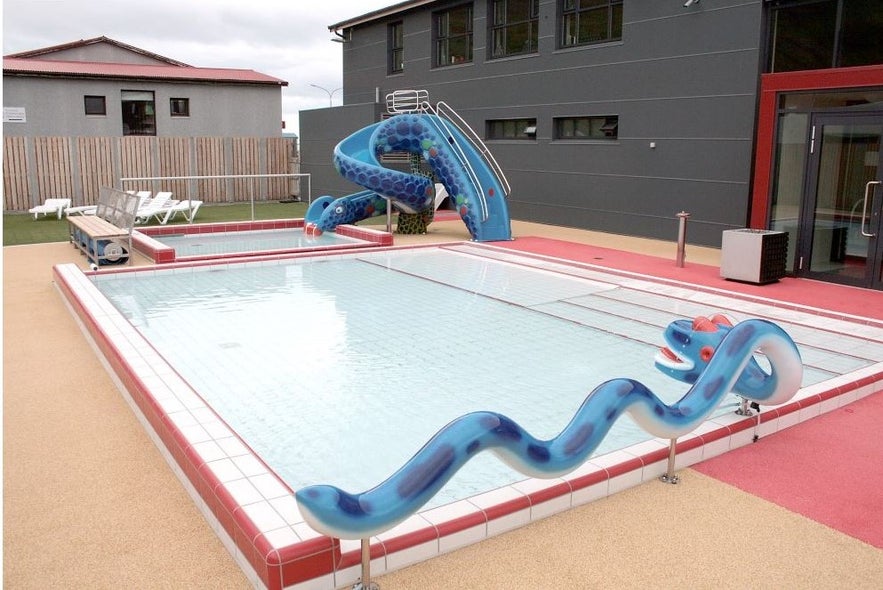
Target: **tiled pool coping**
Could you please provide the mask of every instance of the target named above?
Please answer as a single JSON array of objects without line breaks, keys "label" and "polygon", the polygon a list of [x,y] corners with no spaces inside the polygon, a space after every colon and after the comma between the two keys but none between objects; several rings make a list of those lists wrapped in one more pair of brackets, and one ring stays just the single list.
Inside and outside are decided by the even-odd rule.
[{"label": "tiled pool coping", "polygon": [[[360,576],[360,542],[329,539],[311,530],[302,520],[290,489],[245,444],[135,330],[100,293],[88,276],[72,263],[54,267],[55,281],[106,361],[135,412],[212,527],[256,588],[306,590],[351,586]],[[550,480],[530,479],[454,503],[418,513],[399,526],[371,539],[372,574],[377,575],[415,563],[662,476],[667,471],[668,441],[657,439],[592,459],[567,476]],[[749,418],[730,413],[708,421],[696,431],[678,439],[675,466],[680,469],[752,442],[755,435],[763,437],[883,389],[883,363],[878,363],[800,390],[793,401]],[[250,263],[279,264],[292,257],[265,257]],[[144,268],[110,272],[155,272]],[[183,270],[195,265],[175,265]],[[883,330],[876,324],[869,329]]]},{"label": "tiled pool coping", "polygon": [[335,233],[360,240],[362,242],[278,250],[270,252],[247,252],[178,257],[174,249],[162,243],[157,238],[170,235],[242,232],[246,231],[291,229],[302,230],[304,223],[304,219],[283,219],[220,223],[145,227],[135,230],[132,235],[133,248],[156,264],[168,264],[176,262],[191,262],[261,256],[272,254],[287,254],[320,251],[332,251],[393,245],[393,237],[391,233],[371,228],[351,225],[341,225],[336,228]]}]

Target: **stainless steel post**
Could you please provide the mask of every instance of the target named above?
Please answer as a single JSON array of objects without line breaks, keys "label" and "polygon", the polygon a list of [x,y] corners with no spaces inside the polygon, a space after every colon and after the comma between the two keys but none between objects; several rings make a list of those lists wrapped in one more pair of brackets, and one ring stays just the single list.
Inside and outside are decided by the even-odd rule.
[{"label": "stainless steel post", "polygon": [[676,446],[677,439],[673,437],[670,441],[670,447],[666,474],[660,477],[660,480],[665,483],[676,484],[679,482],[679,476],[675,474],[675,468]]},{"label": "stainless steel post", "polygon": [[690,216],[690,214],[684,211],[682,211],[676,215],[679,219],[678,236],[677,246],[676,265],[678,267],[684,267],[687,220]]},{"label": "stainless steel post", "polygon": [[364,538],[361,541],[361,587],[365,590],[369,590],[371,587],[370,574],[370,539]]},{"label": "stainless steel post", "polygon": [[386,230],[388,233],[392,233],[392,212],[391,199],[386,198]]}]

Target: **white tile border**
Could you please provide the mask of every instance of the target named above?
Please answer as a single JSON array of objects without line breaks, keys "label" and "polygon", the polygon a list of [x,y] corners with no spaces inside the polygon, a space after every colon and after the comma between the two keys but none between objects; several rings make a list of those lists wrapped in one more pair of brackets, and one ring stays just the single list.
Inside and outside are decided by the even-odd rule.
[{"label": "white tile border", "polygon": [[[64,280],[108,341],[122,354],[132,374],[138,378],[215,477],[236,501],[255,527],[277,549],[321,536],[304,524],[290,491],[206,404],[115,309],[75,264],[56,266],[57,277]],[[656,478],[667,471],[665,459],[646,465],[497,518],[372,560],[372,575],[397,569],[514,529],[578,505],[590,502]],[[379,542],[487,510],[506,502],[528,498],[532,494],[595,473],[666,447],[666,442],[656,439],[594,458],[563,478],[551,480],[527,479],[465,500],[419,513],[374,540]],[[883,382],[877,381],[765,422],[707,442],[677,455],[674,466],[679,470],[754,441],[754,435],[766,436],[882,390]],[[197,492],[105,360],[101,360],[149,434],[219,537],[256,588],[264,585]],[[883,362],[803,389],[796,399],[805,399],[883,372]],[[351,567],[290,587],[301,590],[336,587],[354,582],[360,574],[358,567]],[[736,415],[722,415],[708,421],[681,441],[712,432],[745,419]],[[844,329],[845,320],[826,320],[826,329]],[[797,317],[805,312],[785,309],[784,316]],[[874,338],[883,338],[883,330],[872,328]],[[251,262],[251,264],[281,264],[279,260]]]}]

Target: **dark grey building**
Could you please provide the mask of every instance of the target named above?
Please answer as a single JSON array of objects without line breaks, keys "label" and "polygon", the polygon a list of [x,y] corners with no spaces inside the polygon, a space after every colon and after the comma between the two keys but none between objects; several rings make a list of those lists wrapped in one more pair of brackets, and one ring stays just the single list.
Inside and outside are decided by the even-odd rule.
[{"label": "dark grey building", "polygon": [[[429,1],[413,0],[331,25],[343,50],[343,107],[301,112],[302,170],[313,173],[313,193],[340,196],[354,188],[337,176],[329,160],[336,141],[383,116],[385,94],[401,89],[427,89],[431,102],[446,101],[483,137],[512,183],[509,205],[513,218],[646,237],[675,239],[678,212],[690,212],[688,239],[693,243],[720,247],[723,230],[747,227],[784,229],[790,233],[789,272],[851,283],[842,252],[832,254],[835,264],[810,268],[814,238],[825,223],[844,228],[851,210],[862,198],[865,182],[880,178],[880,166],[858,170],[850,198],[826,207],[821,224],[810,213],[818,208],[810,192],[813,161],[790,158],[785,170],[774,161],[797,138],[801,146],[810,140],[812,113],[875,113],[871,125],[883,123],[883,51],[879,43],[883,22],[877,3],[860,0],[519,0]],[[849,250],[863,268],[862,284],[882,285],[883,240],[864,240]],[[786,89],[794,90],[787,112],[803,111],[804,122],[780,137],[777,131]],[[855,166],[880,154],[868,142]],[[772,107],[762,100],[765,91],[772,96]],[[818,94],[818,100],[793,97]]]}]

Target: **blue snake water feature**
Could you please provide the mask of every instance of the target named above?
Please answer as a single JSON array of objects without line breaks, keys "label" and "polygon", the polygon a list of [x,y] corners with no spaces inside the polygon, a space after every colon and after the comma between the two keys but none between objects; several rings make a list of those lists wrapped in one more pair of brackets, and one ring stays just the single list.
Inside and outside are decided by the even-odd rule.
[{"label": "blue snake water feature", "polygon": [[[561,433],[549,440],[538,440],[511,419],[495,412],[481,411],[465,414],[443,427],[398,471],[371,490],[354,494],[329,485],[312,485],[296,491],[295,498],[305,521],[318,532],[342,539],[367,538],[389,529],[406,519],[432,498],[466,461],[482,450],[491,450],[510,466],[531,477],[554,478],[576,469],[591,455],[623,412],[628,412],[637,423],[654,437],[672,439],[692,431],[712,413],[730,390],[763,405],[779,405],[789,400],[799,389],[804,368],[794,342],[779,326],[766,320],[748,319],[733,326],[724,316],[673,321],[664,332],[667,346],[656,355],[655,365],[666,374],[692,385],[680,400],[669,406],[638,381],[625,378],[608,380],[593,390]],[[767,357],[771,369],[768,375],[752,356],[757,349]]]}]

